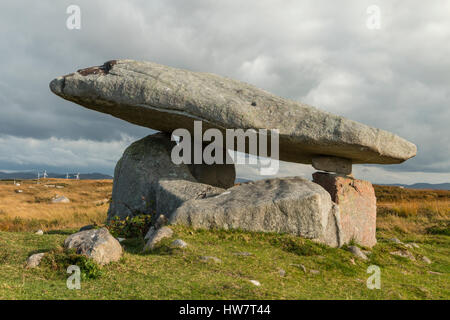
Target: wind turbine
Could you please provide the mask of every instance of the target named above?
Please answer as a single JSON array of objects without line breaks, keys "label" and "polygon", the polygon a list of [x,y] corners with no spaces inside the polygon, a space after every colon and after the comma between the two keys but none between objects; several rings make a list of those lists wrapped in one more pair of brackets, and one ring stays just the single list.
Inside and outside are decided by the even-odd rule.
[{"label": "wind turbine", "polygon": [[46,170],[44,170],[43,177],[45,180],[48,176]]},{"label": "wind turbine", "polygon": [[69,174],[67,173],[66,175],[66,179],[69,179]]},{"label": "wind turbine", "polygon": [[78,180],[80,179],[80,173],[77,173],[75,176],[77,181]]}]

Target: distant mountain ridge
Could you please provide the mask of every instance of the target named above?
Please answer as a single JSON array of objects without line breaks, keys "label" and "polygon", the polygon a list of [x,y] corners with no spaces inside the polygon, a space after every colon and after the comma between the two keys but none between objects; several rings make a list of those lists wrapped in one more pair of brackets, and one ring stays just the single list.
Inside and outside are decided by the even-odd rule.
[{"label": "distant mountain ridge", "polygon": [[391,186],[395,186],[402,187],[410,189],[423,189],[442,190],[450,190],[450,183],[431,184],[427,183],[416,183],[414,184],[409,185],[403,184],[381,184],[379,185]]},{"label": "distant mountain ridge", "polygon": [[[20,179],[24,180],[28,180],[37,179],[37,172],[11,172],[13,173],[0,172],[0,180]],[[112,176],[100,173],[80,173],[80,180],[94,180],[113,179]],[[47,177],[50,178],[65,179],[67,174],[49,173],[48,172]],[[69,173],[69,179],[75,179],[75,173]]]}]

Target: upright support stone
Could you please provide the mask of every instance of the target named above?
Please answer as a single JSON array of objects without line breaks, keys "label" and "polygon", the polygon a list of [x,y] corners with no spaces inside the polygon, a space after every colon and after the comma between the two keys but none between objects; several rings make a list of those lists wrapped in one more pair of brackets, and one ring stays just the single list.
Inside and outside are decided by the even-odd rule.
[{"label": "upright support stone", "polygon": [[112,199],[108,213],[109,220],[116,216],[121,219],[138,214],[162,214],[169,217],[174,210],[184,202],[191,199],[205,197],[211,194],[221,194],[225,188],[233,187],[235,178],[235,169],[233,164],[227,165],[189,165],[183,164],[177,165],[172,162],[171,152],[175,144],[169,133],[156,133],[135,142],[126,149],[122,157],[116,165],[112,195]]},{"label": "upright support stone", "polygon": [[[192,151],[191,164],[187,166],[194,177],[197,181],[206,184],[211,185],[215,187],[227,189],[228,188],[233,187],[236,179],[236,172],[234,163],[225,148],[222,152],[223,157],[222,164],[209,164],[204,163],[202,158],[202,163],[195,163],[194,155]],[[208,145],[208,143],[204,143],[204,144],[200,146],[203,155],[203,151]],[[195,150],[195,142],[192,138],[191,144]]]},{"label": "upright support stone", "polygon": [[346,175],[352,174],[352,161],[349,159],[327,156],[321,156],[312,158],[312,165],[315,169],[330,172],[334,172]]},{"label": "upright support stone", "polygon": [[367,181],[359,180],[350,177],[334,174],[317,172],[313,174],[313,182],[317,183],[330,193],[332,200],[340,207],[340,217],[343,243],[349,243],[352,239],[364,246],[371,247],[376,244],[376,199],[374,189],[371,183]]}]

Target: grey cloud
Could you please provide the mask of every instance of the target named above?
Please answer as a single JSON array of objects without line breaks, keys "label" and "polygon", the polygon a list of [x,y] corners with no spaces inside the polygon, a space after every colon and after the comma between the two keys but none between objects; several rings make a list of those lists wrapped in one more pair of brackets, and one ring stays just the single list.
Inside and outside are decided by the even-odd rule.
[{"label": "grey cloud", "polygon": [[[248,82],[285,97],[314,105],[322,109],[396,133],[416,143],[419,150],[417,157],[401,165],[380,168],[386,177],[405,177],[412,172],[450,173],[450,108],[450,45],[448,41],[450,34],[450,5],[447,1],[422,2],[380,1],[357,0],[344,2],[286,1],[281,4],[270,0],[248,1],[126,1],[114,2],[103,0],[92,1],[82,0],[76,2],[82,9],[82,29],[76,32],[65,29],[66,9],[73,1],[18,1],[3,3],[0,15],[0,35],[3,41],[0,57],[2,72],[0,76],[0,136],[34,138],[49,142],[52,137],[75,141],[81,139],[92,145],[120,140],[123,135],[136,139],[148,134],[148,130],[76,106],[51,95],[47,84],[53,77],[115,58],[126,58],[148,60],[191,70],[213,72]],[[367,30],[366,25],[366,8],[374,3],[380,6],[382,17],[382,30]],[[24,150],[31,159],[36,156],[33,150]],[[6,169],[14,164],[0,164]],[[111,170],[111,166],[104,163],[105,169]]]}]

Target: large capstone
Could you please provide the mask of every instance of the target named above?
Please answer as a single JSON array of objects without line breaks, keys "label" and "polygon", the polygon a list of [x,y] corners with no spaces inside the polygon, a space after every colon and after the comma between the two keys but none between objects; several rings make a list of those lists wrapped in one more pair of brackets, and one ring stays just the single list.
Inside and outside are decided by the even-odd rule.
[{"label": "large capstone", "polygon": [[171,152],[176,143],[172,141],[170,134],[158,133],[135,142],[127,148],[115,168],[112,199],[108,213],[108,219],[115,217],[123,218],[140,214],[152,214],[156,213],[170,216],[172,212],[184,202],[191,199],[202,198],[212,194],[218,194],[223,192],[224,188],[228,188],[234,185],[236,175],[234,165],[210,165],[202,164],[196,165],[174,164],[171,158]]},{"label": "large capstone", "polygon": [[237,229],[251,231],[287,233],[318,241],[336,247],[341,245],[341,237],[339,209],[331,200],[330,194],[320,186],[310,181],[297,177],[287,178],[263,180],[242,184],[229,189],[218,195],[206,197],[202,199],[193,199],[185,202],[174,212],[170,221],[171,224],[179,224],[202,229]]},{"label": "large capstone", "polygon": [[226,129],[278,129],[280,134],[279,159],[284,161],[311,164],[313,158],[320,156],[333,156],[349,160],[353,163],[372,163],[387,164],[400,163],[416,155],[416,146],[395,134],[375,128],[325,112],[304,104],[279,97],[245,83],[211,74],[194,72],[169,67],[150,62],[140,62],[129,60],[108,61],[102,66],[85,69],[53,80],[50,85],[52,91],[63,98],[74,102],[90,109],[105,113],[138,125],[170,133],[175,129],[186,128],[193,134],[195,120],[202,121],[203,129],[216,128],[222,131]]}]

